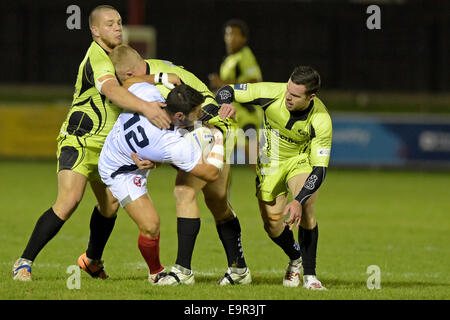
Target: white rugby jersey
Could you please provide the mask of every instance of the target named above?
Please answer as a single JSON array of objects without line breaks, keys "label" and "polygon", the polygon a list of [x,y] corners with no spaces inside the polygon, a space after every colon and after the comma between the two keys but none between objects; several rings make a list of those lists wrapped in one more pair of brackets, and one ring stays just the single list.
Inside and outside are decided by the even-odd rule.
[{"label": "white rugby jersey", "polygon": [[[187,140],[182,137],[177,127],[171,126],[169,130],[160,129],[154,125],[145,117],[137,113],[122,113],[118,118],[113,128],[106,138],[99,160],[99,169],[113,178],[118,174],[133,171],[138,169],[131,157],[131,153],[134,152],[142,159],[147,159],[156,162],[170,163],[187,172],[191,171],[197,164],[200,160],[202,153]],[[156,101],[165,102],[164,98],[155,86],[147,83],[137,83],[128,88],[129,91],[145,101]]]}]

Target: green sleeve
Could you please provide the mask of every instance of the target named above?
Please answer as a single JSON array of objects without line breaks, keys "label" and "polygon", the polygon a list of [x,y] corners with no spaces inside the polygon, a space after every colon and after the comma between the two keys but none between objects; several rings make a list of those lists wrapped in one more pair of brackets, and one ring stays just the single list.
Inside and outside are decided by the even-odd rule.
[{"label": "green sleeve", "polygon": [[314,136],[311,141],[311,146],[310,161],[312,166],[317,166],[328,167],[330,156],[332,141],[332,124],[331,119],[328,113],[322,112],[314,116],[312,123],[312,127],[314,131]]},{"label": "green sleeve", "polygon": [[261,70],[259,66],[255,57],[250,49],[246,47],[246,49],[243,53],[242,58],[239,62],[240,74],[237,80],[238,83],[244,83],[250,81],[248,80],[253,80],[262,81],[262,77]]},{"label": "green sleeve", "polygon": [[[196,76],[192,73],[180,66],[178,66],[169,61],[154,59],[145,60],[150,64],[150,72],[153,74],[160,72],[171,73],[178,75],[182,82],[190,86],[195,89],[201,93],[205,96],[205,101],[202,106],[213,104],[213,105],[217,106],[214,95],[202,81]],[[165,98],[171,90],[165,88],[162,84],[158,84],[157,87],[163,95]]]},{"label": "green sleeve", "polygon": [[286,84],[284,83],[261,82],[259,83],[237,84],[233,86],[234,92],[234,100],[239,103],[248,103],[254,105],[258,105],[264,107],[265,105],[282,96],[282,95],[285,90]]},{"label": "green sleeve", "polygon": [[104,82],[103,81],[107,78],[111,78],[111,76],[115,78],[115,70],[113,65],[111,61],[104,51],[99,47],[94,47],[89,57],[89,59],[93,73],[93,78],[95,85],[96,89],[101,93],[101,87]]}]

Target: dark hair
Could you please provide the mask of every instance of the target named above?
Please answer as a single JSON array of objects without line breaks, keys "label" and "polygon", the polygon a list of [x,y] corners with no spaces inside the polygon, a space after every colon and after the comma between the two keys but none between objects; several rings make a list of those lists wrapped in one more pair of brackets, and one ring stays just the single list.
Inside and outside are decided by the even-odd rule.
[{"label": "dark hair", "polygon": [[319,73],[316,70],[309,66],[297,66],[292,73],[290,77],[291,81],[298,85],[304,85],[306,89],[306,94],[308,95],[317,93],[321,85],[321,81]]},{"label": "dark hair", "polygon": [[226,27],[230,26],[231,27],[238,27],[245,38],[249,39],[249,29],[246,23],[243,21],[239,19],[232,19],[230,20],[229,20],[224,24],[223,29],[225,32]]},{"label": "dark hair", "polygon": [[194,109],[205,101],[205,98],[200,92],[185,84],[181,84],[172,89],[168,95],[166,101],[166,109],[169,113],[174,114],[178,112],[182,112],[183,114],[188,115]]}]

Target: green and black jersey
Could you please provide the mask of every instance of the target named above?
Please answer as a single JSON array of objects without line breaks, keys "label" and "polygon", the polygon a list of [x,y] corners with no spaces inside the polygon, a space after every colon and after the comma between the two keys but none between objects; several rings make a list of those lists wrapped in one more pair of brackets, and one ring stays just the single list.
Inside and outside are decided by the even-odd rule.
[{"label": "green and black jersey", "polygon": [[[284,161],[302,154],[308,154],[310,166],[316,166],[327,167],[329,162],[332,140],[332,125],[331,118],[325,106],[319,98],[315,97],[306,110],[294,112],[290,112],[285,105],[287,87],[287,83],[277,83],[264,82],[260,83],[240,84],[234,85],[233,96],[234,100],[242,104],[248,103],[254,105],[258,105],[262,107],[264,111],[264,128],[265,144],[261,147],[265,148],[265,153],[269,156],[271,161]],[[217,94],[219,97],[220,91]]]},{"label": "green and black jersey", "polygon": [[[203,82],[192,73],[180,66],[175,65],[170,61],[155,59],[146,59],[147,67],[146,75],[155,74],[160,72],[167,73],[174,73],[180,78],[182,82],[192,87],[204,95],[205,101],[202,105],[202,109],[203,115],[200,121],[206,121],[212,125],[220,128],[224,134],[227,131],[235,128],[235,123],[232,119],[228,118],[224,120],[218,116],[219,107],[215,99],[214,95]],[[170,90],[161,84],[157,84],[156,86],[163,96],[166,98],[170,91]]]},{"label": "green and black jersey", "polygon": [[[257,82],[262,81],[262,73],[254,54],[248,46],[245,46],[236,52],[227,56],[222,63],[220,69],[220,77],[222,81],[233,84],[246,83],[251,81],[255,81]],[[235,101],[233,104],[236,110],[236,117],[237,125],[244,130],[251,128],[257,129],[261,126],[262,116],[262,112],[250,104],[243,106]]]},{"label": "green and black jersey", "polygon": [[61,127],[59,140],[68,135],[76,136],[80,144],[86,144],[86,139],[89,139],[90,145],[97,145],[101,148],[106,137],[113,126],[122,109],[111,103],[102,93],[101,88],[104,83],[111,79],[115,79],[115,69],[106,51],[97,43],[93,41],[79,67],[71,109]]},{"label": "green and black jersey", "polygon": [[244,46],[242,49],[235,53],[228,55],[224,60],[221,65],[220,70],[220,79],[229,83],[245,83],[251,80],[262,81],[262,77],[261,70],[253,53],[248,46]]}]

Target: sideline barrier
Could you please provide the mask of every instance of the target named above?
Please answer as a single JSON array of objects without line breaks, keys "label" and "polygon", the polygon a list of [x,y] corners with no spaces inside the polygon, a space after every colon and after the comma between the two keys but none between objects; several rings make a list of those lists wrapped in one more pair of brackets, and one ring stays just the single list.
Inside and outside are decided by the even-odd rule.
[{"label": "sideline barrier", "polygon": [[450,167],[450,115],[396,114],[364,114],[339,113],[332,115],[333,125],[333,144],[331,153],[330,166],[372,166],[405,167],[425,166]]},{"label": "sideline barrier", "polygon": [[[333,143],[330,162],[330,166],[369,167],[373,166],[392,167],[413,167],[417,166],[442,167],[450,167],[450,115],[396,114],[370,114],[336,113],[331,115],[333,120]],[[0,158],[31,158],[54,159],[56,154],[56,137],[69,109],[68,104],[29,104],[16,105],[8,104],[0,104]]]},{"label": "sideline barrier", "polygon": [[57,135],[70,107],[70,104],[48,104],[31,103],[18,105],[8,104],[0,104],[0,157],[7,158],[56,158],[56,139]]}]

